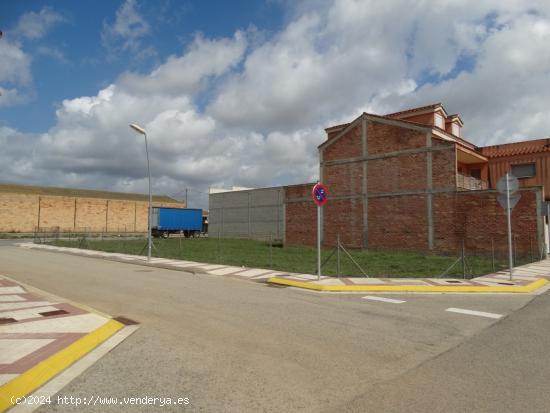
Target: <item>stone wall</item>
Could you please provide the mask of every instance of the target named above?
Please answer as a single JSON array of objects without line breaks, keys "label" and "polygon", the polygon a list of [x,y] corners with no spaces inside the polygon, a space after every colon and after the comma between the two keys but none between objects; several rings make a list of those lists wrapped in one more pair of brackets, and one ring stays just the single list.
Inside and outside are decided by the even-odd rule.
[{"label": "stone wall", "polygon": [[[11,193],[0,193],[0,232],[15,233],[20,232],[33,232],[37,230],[49,230],[58,229],[62,231],[132,232],[143,232],[147,231],[148,207],[148,201],[116,200],[108,199],[54,196],[35,195]],[[182,208],[183,203],[153,202],[153,206]]]}]

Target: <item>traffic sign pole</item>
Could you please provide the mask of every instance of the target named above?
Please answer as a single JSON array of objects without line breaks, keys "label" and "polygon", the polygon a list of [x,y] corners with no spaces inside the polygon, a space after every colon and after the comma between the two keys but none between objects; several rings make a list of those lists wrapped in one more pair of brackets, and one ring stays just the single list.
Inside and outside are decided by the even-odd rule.
[{"label": "traffic sign pole", "polygon": [[512,281],[513,271],[512,243],[511,224],[511,219],[510,196],[509,179],[509,175],[507,172],[506,177],[506,207],[507,215],[508,237],[509,259],[509,280]]},{"label": "traffic sign pole", "polygon": [[323,205],[327,202],[327,190],[324,185],[319,182],[312,188],[312,196],[313,200],[317,206],[317,269],[318,281],[321,277],[321,209]]},{"label": "traffic sign pole", "polygon": [[317,207],[317,267],[318,281],[320,280],[321,276],[321,208],[322,208],[319,204]]}]

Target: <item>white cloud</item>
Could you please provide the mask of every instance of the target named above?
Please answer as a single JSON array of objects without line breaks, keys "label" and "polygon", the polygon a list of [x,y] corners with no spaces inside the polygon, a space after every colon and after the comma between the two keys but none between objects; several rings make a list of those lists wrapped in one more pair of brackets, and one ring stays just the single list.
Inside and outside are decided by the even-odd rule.
[{"label": "white cloud", "polygon": [[32,77],[30,68],[31,64],[31,58],[22,49],[19,45],[12,43],[7,39],[0,40],[0,84],[28,85],[31,81]]},{"label": "white cloud", "polygon": [[[144,53],[141,49],[141,39],[150,33],[150,24],[138,13],[138,6],[136,0],[125,0],[116,13],[115,19],[113,23],[104,22],[103,30],[101,34],[103,45],[113,52],[117,50],[137,52]],[[150,53],[149,49],[146,53]]]},{"label": "white cloud", "polygon": [[61,22],[66,21],[62,15],[48,7],[45,7],[38,12],[28,12],[22,15],[16,26],[11,33],[15,38],[23,38],[33,40],[42,38],[52,27]]},{"label": "white cloud", "polygon": [[[180,194],[184,188],[226,185],[261,186],[314,180],[318,171],[316,146],[324,140],[323,127],[351,120],[362,111],[385,113],[441,100],[451,112],[459,112],[464,120],[466,135],[479,144],[512,139],[549,136],[550,120],[546,114],[550,93],[547,86],[550,60],[546,45],[550,42],[550,9],[547,2],[500,1],[470,2],[423,1],[413,7],[406,1],[324,1],[291,3],[290,21],[281,31],[264,41],[251,40],[254,33],[238,31],[226,38],[196,37],[181,54],[171,56],[148,74],[126,73],[94,95],[65,100],[57,110],[57,124],[45,134],[25,139],[26,150],[4,154],[19,166],[7,175],[22,180],[120,190],[146,191],[144,141],[127,126],[134,121],[148,130],[155,191]],[[148,32],[150,26],[137,15],[135,2],[127,1],[118,12],[116,22],[107,30],[120,42],[118,48],[132,50]],[[17,131],[2,129],[3,137],[12,143],[23,139]],[[22,82],[14,73],[3,75]]]},{"label": "white cloud", "polygon": [[[25,41],[36,40],[45,36],[49,30],[57,24],[66,20],[61,15],[48,7],[44,7],[40,12],[27,12],[21,16],[14,27],[6,31],[5,35],[0,39],[0,107],[8,107],[27,102],[31,99],[34,93],[33,88],[33,79],[31,70],[32,58],[25,49]],[[39,46],[38,53],[45,54],[58,58],[64,57],[56,49]]]},{"label": "white cloud", "polygon": [[197,35],[194,40],[182,56],[170,56],[166,62],[147,75],[127,73],[121,77],[120,82],[122,87],[135,93],[150,94],[182,95],[195,92],[203,86],[203,80],[207,80],[211,76],[219,76],[235,66],[241,59],[245,51],[247,42],[244,33],[237,31],[233,37],[213,40],[206,39],[201,35]]},{"label": "white cloud", "polygon": [[68,61],[64,54],[60,49],[55,47],[47,46],[42,45],[37,47],[36,52],[41,55],[49,57],[61,63],[68,63]]}]

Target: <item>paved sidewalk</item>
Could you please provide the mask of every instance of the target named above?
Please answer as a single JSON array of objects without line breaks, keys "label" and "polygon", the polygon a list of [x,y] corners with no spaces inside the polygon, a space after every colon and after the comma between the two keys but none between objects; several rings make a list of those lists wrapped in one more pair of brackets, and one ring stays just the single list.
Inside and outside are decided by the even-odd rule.
[{"label": "paved sidewalk", "polygon": [[538,275],[527,266],[516,267],[512,281],[509,280],[509,273],[500,272],[471,279],[427,278],[357,278],[353,277],[345,278],[322,277],[319,281],[316,276],[293,275],[272,277],[267,281],[273,284],[283,285],[319,291],[346,292],[414,292],[467,293],[532,293],[547,285],[550,279],[550,261],[536,263],[541,267],[547,267],[537,269]]},{"label": "paved sidewalk", "polygon": [[183,260],[168,259],[162,258],[151,258],[151,262],[147,262],[147,258],[143,256],[106,252],[76,248],[60,247],[42,244],[26,243],[18,243],[19,247],[44,250],[105,259],[121,262],[158,267],[189,272],[225,276],[259,282],[265,282],[270,278],[277,276],[288,276],[292,275],[297,276],[304,275],[265,269],[254,269],[236,266],[202,263]]},{"label": "paved sidewalk", "polygon": [[59,298],[36,292],[17,283],[5,276],[0,275],[0,413],[12,406],[14,398],[23,397],[41,386],[66,368],[102,343],[124,327],[122,323],[104,315],[93,312]]},{"label": "paved sidewalk", "polygon": [[191,272],[225,276],[244,279],[257,282],[268,282],[275,285],[289,286],[318,291],[349,292],[429,292],[452,293],[532,293],[544,287],[550,279],[550,258],[515,268],[513,280],[509,281],[509,274],[503,271],[468,280],[447,278],[392,278],[334,277],[323,276],[319,281],[317,275],[292,273],[263,269],[255,269],[217,264],[211,264],[163,258],[153,258],[148,263],[145,256],[140,256],[74,248],[52,246],[43,244],[21,243],[17,245],[24,248],[38,249],[106,259]]}]

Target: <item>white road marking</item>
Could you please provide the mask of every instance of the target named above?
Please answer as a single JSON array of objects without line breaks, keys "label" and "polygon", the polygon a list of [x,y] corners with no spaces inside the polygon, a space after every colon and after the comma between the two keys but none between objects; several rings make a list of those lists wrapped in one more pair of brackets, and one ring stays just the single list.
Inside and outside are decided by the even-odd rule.
[{"label": "white road marking", "polygon": [[250,270],[245,270],[236,274],[237,275],[244,277],[252,277],[264,274],[273,271],[262,269],[248,269]]},{"label": "white road marking", "polygon": [[392,299],[383,297],[373,296],[364,296],[363,299],[367,299],[369,300],[385,302],[390,303],[399,304],[407,302],[403,300]]},{"label": "white road marking", "polygon": [[497,319],[501,318],[504,315],[499,314],[484,312],[471,310],[456,308],[449,308],[445,310],[445,311],[458,313],[478,316],[490,318]]},{"label": "white road marking", "polygon": [[55,340],[53,339],[0,339],[0,364],[11,364],[49,344]]},{"label": "white road marking", "polygon": [[237,272],[242,271],[242,268],[238,267],[225,267],[227,268],[216,269],[218,270],[213,270],[209,271],[210,274],[219,275],[226,275]]}]

